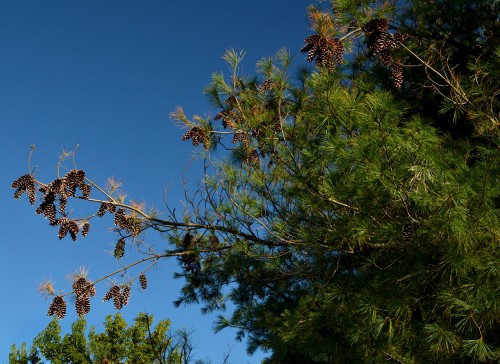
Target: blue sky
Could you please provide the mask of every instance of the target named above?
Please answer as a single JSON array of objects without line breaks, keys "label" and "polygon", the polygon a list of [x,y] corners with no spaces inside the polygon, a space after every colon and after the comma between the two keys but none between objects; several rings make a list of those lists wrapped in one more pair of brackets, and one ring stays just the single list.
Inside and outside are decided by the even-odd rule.
[{"label": "blue sky", "polygon": [[[169,118],[169,113],[182,105],[188,116],[210,114],[211,110],[202,92],[213,72],[230,70],[221,58],[227,48],[246,50],[244,72],[252,74],[257,60],[284,47],[297,54],[309,32],[306,17],[306,8],[311,2],[300,0],[209,1],[132,1],[128,0],[46,1],[0,1],[0,149],[0,201],[2,234],[0,241],[2,296],[0,303],[0,363],[7,363],[10,345],[28,342],[50,322],[46,315],[50,301],[45,301],[35,289],[43,279],[53,279],[57,289],[67,290],[70,285],[65,276],[83,266],[89,269],[89,279],[95,279],[119,266],[109,254],[117,238],[108,230],[112,223],[110,218],[92,226],[89,236],[75,243],[68,238],[60,241],[55,230],[41,217],[36,215],[24,196],[19,201],[12,198],[11,181],[27,172],[27,160],[31,143],[38,147],[30,161],[38,179],[48,181],[55,178],[58,158],[63,150],[72,150],[78,145],[77,166],[98,184],[104,184],[110,175],[123,182],[124,189],[130,198],[164,210],[163,197],[166,188],[170,205],[182,209],[182,170],[193,155],[192,146],[180,140],[183,133]],[[178,264],[173,260],[164,262],[149,274],[150,287],[144,292],[133,289],[130,303],[120,312],[130,322],[140,310],[153,314],[159,319],[171,318],[173,328],[195,329],[196,356],[220,362],[223,352],[231,351],[231,363],[259,363],[263,354],[246,357],[244,344],[234,342],[234,332],[230,330],[214,335],[211,326],[216,315],[200,315],[200,306],[172,307],[181,283],[171,278]],[[92,325],[99,325],[107,314],[115,312],[111,303],[102,303],[97,297],[86,320]],[[67,316],[62,322],[64,329],[77,317],[70,305]],[[152,235],[151,244],[161,251],[166,242]],[[105,295],[106,284],[97,287],[98,295]],[[194,166],[189,176],[200,175]]]}]

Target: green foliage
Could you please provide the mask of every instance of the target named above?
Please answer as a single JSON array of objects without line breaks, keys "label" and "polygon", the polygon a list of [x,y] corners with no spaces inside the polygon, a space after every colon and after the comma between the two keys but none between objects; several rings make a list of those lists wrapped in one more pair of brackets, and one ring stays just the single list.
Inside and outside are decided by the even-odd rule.
[{"label": "green foliage", "polygon": [[107,316],[103,325],[104,331],[98,334],[94,326],[86,336],[86,319],[81,317],[71,325],[71,332],[61,337],[61,328],[58,319],[54,318],[42,332],[37,335],[28,353],[24,342],[18,350],[13,344],[9,358],[9,364],[40,364],[42,356],[52,364],[61,364],[94,363],[98,364],[107,363],[162,364],[188,363],[192,361],[192,347],[189,334],[183,331],[172,334],[170,330],[170,320],[162,320],[153,328],[153,317],[140,312],[133,324],[129,327],[120,314]]},{"label": "green foliage", "polygon": [[11,350],[9,354],[9,364],[41,364],[41,359],[37,350],[34,346],[31,347],[29,353],[28,352],[26,346],[24,342],[18,350],[15,344],[11,346]]}]

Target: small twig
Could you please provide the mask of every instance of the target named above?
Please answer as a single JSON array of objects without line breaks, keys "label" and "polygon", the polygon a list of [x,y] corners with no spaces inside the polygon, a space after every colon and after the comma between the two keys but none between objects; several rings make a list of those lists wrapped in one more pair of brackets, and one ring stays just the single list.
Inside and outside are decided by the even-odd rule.
[{"label": "small twig", "polygon": [[31,144],[30,146],[31,150],[28,157],[28,173],[32,173],[30,165],[30,163],[32,155],[36,148],[35,144]]}]

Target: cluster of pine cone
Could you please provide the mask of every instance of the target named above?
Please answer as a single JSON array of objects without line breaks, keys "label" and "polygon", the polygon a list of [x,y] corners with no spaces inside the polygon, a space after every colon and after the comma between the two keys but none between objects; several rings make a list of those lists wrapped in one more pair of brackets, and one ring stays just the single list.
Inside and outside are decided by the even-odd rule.
[{"label": "cluster of pine cone", "polygon": [[[70,171],[63,177],[57,179],[46,185],[39,182],[30,174],[24,175],[17,179],[12,183],[11,187],[16,189],[14,194],[14,198],[18,198],[26,191],[30,204],[34,205],[36,201],[37,186],[39,186],[38,192],[42,193],[42,201],[36,210],[36,214],[42,214],[48,219],[51,226],[59,226],[59,231],[58,235],[61,240],[69,233],[72,239],[75,241],[80,230],[83,237],[87,235],[90,229],[90,224],[85,220],[78,221],[68,219],[65,215],[66,205],[69,197],[79,197],[85,199],[89,197],[91,190],[91,185],[85,183],[85,171],[75,169]],[[78,188],[81,192],[81,196],[75,196]],[[62,218],[57,218],[58,211],[61,214]],[[58,204],[58,209],[56,206],[56,201]]]},{"label": "cluster of pine cone", "polygon": [[[66,205],[69,197],[76,197],[84,199],[88,199],[91,192],[91,185],[85,183],[85,171],[75,169],[68,172],[63,178],[59,178],[53,181],[48,184],[44,184],[38,181],[30,174],[23,175],[17,179],[12,183],[11,187],[16,189],[14,194],[14,198],[19,198],[26,191],[30,204],[34,205],[36,202],[37,186],[39,186],[38,192],[42,193],[42,201],[36,210],[36,214],[43,214],[51,226],[59,226],[58,236],[61,240],[69,234],[73,241],[76,241],[79,233],[84,237],[90,232],[90,222],[86,219],[69,219],[66,215]],[[114,224],[123,230],[135,237],[143,230],[141,219],[130,216],[128,216],[123,208],[117,208],[114,204],[105,202],[100,205],[96,215],[100,217],[107,212],[114,214]],[[77,190],[81,190],[81,195],[77,196]]]},{"label": "cluster of pine cone", "polygon": [[[74,282],[72,286],[75,297],[75,311],[80,316],[90,312],[90,297],[95,296],[96,292],[94,284],[83,277],[79,277]],[[111,287],[103,298],[103,301],[109,301],[112,297],[115,308],[119,310],[128,304],[131,291],[130,284],[121,287],[116,285]],[[55,296],[50,304],[47,316],[51,316],[55,315],[61,319],[65,317],[67,306],[66,302],[62,296]],[[142,273],[139,277],[140,284],[142,289],[147,289],[147,277]]]},{"label": "cluster of pine cone", "polygon": [[362,27],[362,30],[366,38],[366,42],[370,56],[374,56],[378,55],[382,64],[392,69],[392,74],[394,81],[394,86],[397,88],[401,88],[403,83],[403,67],[401,63],[393,60],[392,51],[400,47],[401,42],[405,41],[408,37],[407,35],[398,33],[393,34],[388,31],[389,25],[388,21],[385,19],[373,19]]},{"label": "cluster of pine cone", "polygon": [[276,85],[275,84],[271,79],[267,79],[262,82],[262,83],[257,89],[258,92],[261,93],[266,91],[270,91],[275,88]]},{"label": "cluster of pine cone", "polygon": [[[41,202],[36,210],[36,214],[42,214],[48,219],[51,226],[59,226],[58,236],[62,240],[68,233],[75,242],[79,233],[84,237],[89,233],[90,225],[87,219],[71,219],[66,216],[66,205],[69,197],[89,199],[92,185],[85,183],[85,171],[75,169],[70,171],[63,177],[46,184],[37,181],[32,174],[27,174],[20,177],[13,182],[11,187],[16,189],[13,197],[18,198],[26,192],[31,205],[35,205],[37,198],[37,192],[42,193]],[[141,219],[127,215],[125,209],[116,207],[112,202],[102,202],[96,214],[101,217],[108,212],[114,215],[114,224],[134,237],[138,235],[143,229]],[[79,277],[74,281],[72,286],[75,298],[75,310],[78,315],[84,315],[90,311],[90,298],[96,294],[94,284],[83,277]],[[130,295],[130,285],[122,286],[113,286],[104,297],[104,302],[112,298],[115,306],[119,310],[128,303]],[[67,305],[62,295],[56,295],[49,306],[48,316],[55,315],[62,319],[66,316]],[[125,249],[125,240],[122,236],[117,242],[114,253],[115,258],[123,257]],[[147,289],[147,279],[143,273],[139,278],[140,284],[143,289]],[[77,189],[81,192],[81,196],[77,196]]]},{"label": "cluster of pine cone", "polygon": [[335,61],[338,65],[342,64],[345,48],[343,44],[339,39],[331,37],[324,37],[318,34],[307,36],[304,41],[305,45],[300,51],[304,53],[308,52],[307,61],[309,63],[316,57],[315,63],[317,67],[325,67],[331,70],[335,69]]},{"label": "cluster of pine cone", "polygon": [[76,300],[75,301],[75,307],[76,313],[80,316],[86,314],[90,311],[90,297],[95,296],[96,292],[95,287],[92,283],[87,281],[84,277],[79,277],[81,278],[76,279],[72,286],[75,296]]},{"label": "cluster of pine cone", "polygon": [[142,224],[141,219],[130,216],[126,214],[125,209],[121,208],[117,208],[113,203],[103,202],[100,206],[96,214],[96,215],[100,217],[104,216],[106,212],[114,214],[114,224],[134,237],[136,237],[144,228]]},{"label": "cluster of pine cone", "polygon": [[108,291],[104,297],[102,301],[107,301],[113,299],[114,306],[118,311],[124,306],[128,304],[130,296],[130,285],[127,285],[121,288],[120,286],[114,285]]},{"label": "cluster of pine cone", "polygon": [[205,149],[208,149],[210,145],[209,142],[209,137],[205,131],[200,127],[198,126],[194,126],[185,133],[182,137],[182,141],[185,141],[191,139],[193,146],[198,146],[200,142],[201,143],[202,143]]}]

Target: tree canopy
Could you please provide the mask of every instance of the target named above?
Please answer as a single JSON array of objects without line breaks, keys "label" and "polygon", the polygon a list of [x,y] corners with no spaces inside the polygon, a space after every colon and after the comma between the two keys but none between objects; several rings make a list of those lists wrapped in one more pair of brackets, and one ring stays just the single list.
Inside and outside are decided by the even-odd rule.
[{"label": "tree canopy", "polygon": [[[142,260],[125,265],[118,273],[175,256],[181,265],[177,277],[186,280],[176,303],[202,303],[204,312],[222,311],[230,300],[236,307],[228,316],[218,316],[217,329],[238,328],[237,340],[246,337],[250,354],[259,348],[270,351],[266,363],[431,362],[494,362],[500,358],[500,228],[500,123],[499,118],[500,40],[498,3],[493,1],[429,0],[401,1],[336,0],[327,6],[309,6],[308,13],[313,34],[305,39],[302,51],[314,66],[296,65],[291,54],[284,49],[258,62],[256,75],[245,75],[239,70],[244,54],[230,49],[224,57],[233,71],[228,76],[216,72],[205,92],[214,110],[214,116],[187,118],[181,107],[171,115],[188,129],[181,139],[198,146],[205,169],[196,186],[186,186],[186,210],[181,216],[169,205],[166,218],[122,198],[112,182],[107,189],[96,185],[76,168],[47,184],[28,173],[13,183],[16,198],[26,192],[32,205],[41,199],[37,211],[59,230],[59,238],[86,236],[92,219],[112,214],[118,237],[114,257],[123,260],[125,243],[140,242],[144,230],[156,230],[169,241],[163,253],[148,251]],[[87,313],[98,282],[79,275],[72,286],[79,314]],[[128,301],[127,287],[137,279],[145,289],[147,267],[130,280],[110,288],[105,298],[113,300],[117,310]],[[72,197],[100,205],[91,216],[67,215],[65,205]],[[66,311],[65,295],[57,295],[49,283],[45,288],[55,296],[49,312],[63,318]]]},{"label": "tree canopy", "polygon": [[9,358],[9,364],[41,364],[42,357],[54,364],[94,364],[114,364],[123,363],[146,364],[185,364],[193,362],[193,346],[191,342],[189,333],[182,331],[170,333],[170,320],[162,320],[153,328],[153,316],[141,313],[136,318],[133,325],[129,326],[118,312],[115,316],[108,315],[103,325],[104,331],[99,334],[94,326],[86,333],[87,323],[83,315],[71,325],[71,332],[61,337],[61,327],[57,318],[53,319],[44,330],[37,335],[29,349],[24,342],[19,349],[13,344]]}]

